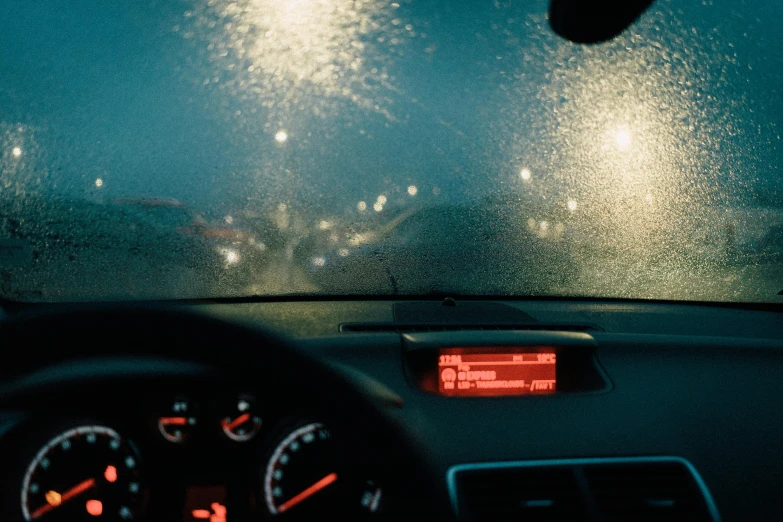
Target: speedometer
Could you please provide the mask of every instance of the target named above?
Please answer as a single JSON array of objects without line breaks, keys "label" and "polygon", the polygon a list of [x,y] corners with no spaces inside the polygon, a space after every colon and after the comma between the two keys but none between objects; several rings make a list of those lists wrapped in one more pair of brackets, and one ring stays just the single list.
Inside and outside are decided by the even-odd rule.
[{"label": "speedometer", "polygon": [[129,520],[134,518],[139,504],[140,492],[138,457],[132,445],[112,429],[104,426],[82,426],[67,431],[50,440],[35,456],[25,472],[21,494],[21,506],[23,517],[28,521],[54,522],[62,520]]},{"label": "speedometer", "polygon": [[264,473],[263,490],[266,506],[270,514],[305,518],[323,514],[341,515],[355,513],[371,513],[379,510],[382,490],[373,482],[356,476],[351,470],[344,467],[338,458],[330,439],[330,433],[322,423],[311,423],[296,427],[281,439],[270,457]]}]

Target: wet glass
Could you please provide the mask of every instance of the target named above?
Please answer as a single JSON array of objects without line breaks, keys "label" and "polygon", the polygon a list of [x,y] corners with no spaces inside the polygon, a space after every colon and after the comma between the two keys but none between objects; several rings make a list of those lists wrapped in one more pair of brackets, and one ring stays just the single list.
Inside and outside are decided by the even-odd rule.
[{"label": "wet glass", "polygon": [[0,297],[23,301],[79,301],[321,294],[547,295],[719,301],[782,302],[783,278],[783,129],[783,36],[774,25],[783,15],[780,2],[658,1],[629,29],[609,43],[581,47],[557,37],[546,23],[547,2],[319,0],[142,0],[131,4],[48,0],[7,2],[0,18],[0,255]]}]

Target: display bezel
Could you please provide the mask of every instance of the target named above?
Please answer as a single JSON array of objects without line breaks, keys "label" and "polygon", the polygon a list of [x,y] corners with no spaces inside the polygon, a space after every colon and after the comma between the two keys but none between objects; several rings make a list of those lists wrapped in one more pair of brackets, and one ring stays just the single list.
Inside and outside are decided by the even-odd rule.
[{"label": "display bezel", "polygon": [[[423,332],[403,335],[404,361],[407,377],[419,390],[448,399],[473,400],[546,398],[572,393],[602,393],[611,390],[611,384],[608,377],[597,361],[597,342],[587,334],[564,332]],[[443,349],[477,350],[483,353],[511,352],[528,353],[553,352],[556,356],[556,390],[552,393],[508,394],[485,396],[450,394],[440,394],[438,387],[438,358]]]}]

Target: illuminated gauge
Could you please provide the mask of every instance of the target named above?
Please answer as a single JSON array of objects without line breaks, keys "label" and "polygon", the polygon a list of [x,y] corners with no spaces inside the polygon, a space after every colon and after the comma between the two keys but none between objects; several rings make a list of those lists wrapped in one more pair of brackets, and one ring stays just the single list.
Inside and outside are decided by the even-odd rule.
[{"label": "illuminated gauge", "polygon": [[193,406],[187,399],[181,398],[177,398],[172,404],[168,415],[159,417],[157,424],[160,432],[165,439],[174,443],[182,443],[187,439],[197,424],[197,420],[194,415]]},{"label": "illuminated gauge", "polygon": [[241,397],[234,402],[231,412],[221,419],[221,427],[223,431],[230,439],[238,442],[242,442],[250,440],[259,432],[262,422],[261,417],[257,414],[254,402],[250,397]]},{"label": "illuminated gauge", "polygon": [[140,504],[140,479],[138,457],[130,442],[122,439],[115,430],[103,426],[82,426],[65,432],[48,442],[36,455],[25,473],[21,494],[21,507],[24,520],[31,521],[54,522],[60,520],[94,520],[98,516],[102,520],[129,520],[135,517]]},{"label": "illuminated gauge", "polygon": [[321,423],[312,423],[297,428],[284,437],[276,447],[266,467],[263,482],[263,495],[269,514],[285,516],[290,513],[300,517],[313,517],[327,513],[346,515],[378,512],[381,500],[381,489],[372,482],[357,477],[342,466],[334,450],[328,430]]}]

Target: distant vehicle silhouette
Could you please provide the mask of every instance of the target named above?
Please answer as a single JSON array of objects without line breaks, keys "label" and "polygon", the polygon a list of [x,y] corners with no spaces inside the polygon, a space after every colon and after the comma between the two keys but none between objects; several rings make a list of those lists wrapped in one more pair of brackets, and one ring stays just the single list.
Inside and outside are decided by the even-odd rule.
[{"label": "distant vehicle silhouette", "polygon": [[573,280],[577,273],[576,265],[564,245],[533,234],[527,227],[527,219],[517,214],[518,208],[504,205],[487,204],[429,207],[404,215],[389,228],[365,234],[371,240],[353,247],[344,247],[315,258],[311,268],[314,281],[324,291],[344,291],[348,289],[355,293],[386,293],[409,294],[430,293],[479,294],[544,294]]}]

